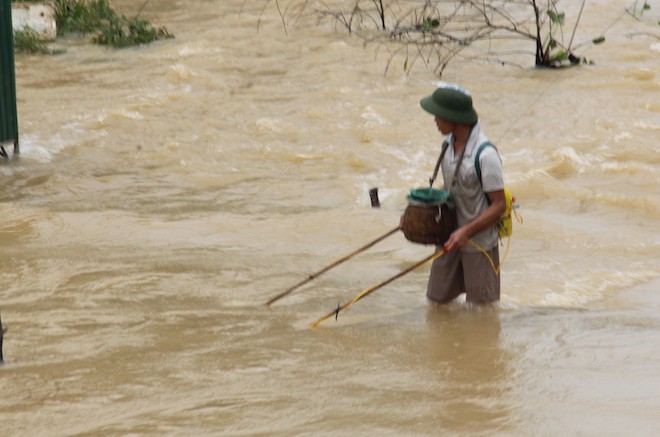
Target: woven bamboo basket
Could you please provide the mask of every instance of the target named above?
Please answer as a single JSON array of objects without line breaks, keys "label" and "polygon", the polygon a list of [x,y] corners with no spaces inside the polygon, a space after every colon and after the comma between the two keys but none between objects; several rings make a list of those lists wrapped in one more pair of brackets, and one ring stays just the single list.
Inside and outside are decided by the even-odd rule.
[{"label": "woven bamboo basket", "polygon": [[448,192],[430,188],[412,189],[408,199],[409,203],[404,213],[402,230],[406,239],[415,243],[424,244],[443,245],[448,239],[451,234],[457,227],[457,223],[454,205]]}]

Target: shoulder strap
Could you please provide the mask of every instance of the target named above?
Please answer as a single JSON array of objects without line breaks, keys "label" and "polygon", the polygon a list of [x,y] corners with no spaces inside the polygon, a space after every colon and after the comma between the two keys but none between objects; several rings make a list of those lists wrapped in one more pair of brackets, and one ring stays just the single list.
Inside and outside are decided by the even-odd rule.
[{"label": "shoulder strap", "polygon": [[[480,145],[476,153],[475,158],[475,168],[478,178],[478,179],[483,191],[482,177],[480,161],[480,156],[484,149],[488,147],[493,147],[497,152],[497,148],[489,141],[486,141]],[[487,202],[490,206],[490,199],[486,193],[484,192]]]},{"label": "shoulder strap", "polygon": [[462,163],[466,150],[467,146],[468,145],[464,146],[462,152],[456,165],[452,180],[451,186],[449,189],[450,193],[452,189],[452,188],[458,184],[458,177]]},{"label": "shoulder strap", "polygon": [[429,187],[431,188],[433,184],[437,177],[438,172],[442,161],[448,148],[449,144],[448,140],[444,140],[443,145],[442,143],[441,153],[435,167],[432,178],[429,179]]},{"label": "shoulder strap", "polygon": [[483,150],[487,147],[493,147],[497,152],[497,148],[489,141],[486,141],[480,145],[476,153],[475,158],[475,168],[480,184],[482,184],[482,178],[480,160],[480,156]]},{"label": "shoulder strap", "polygon": [[[438,171],[445,154],[449,146],[449,143],[446,139],[443,143],[442,150],[434,171],[433,177],[429,180],[431,188],[437,176]],[[450,193],[452,188],[456,185],[458,181],[458,176],[463,159],[465,155],[466,147],[464,147],[462,152],[457,163],[453,176],[452,180],[451,187],[446,188]]]}]

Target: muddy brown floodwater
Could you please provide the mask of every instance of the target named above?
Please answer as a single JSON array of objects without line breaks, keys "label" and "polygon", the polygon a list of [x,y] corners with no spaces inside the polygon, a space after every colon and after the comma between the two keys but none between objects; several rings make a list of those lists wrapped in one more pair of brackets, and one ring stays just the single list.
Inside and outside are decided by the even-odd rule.
[{"label": "muddy brown floodwater", "polygon": [[[482,126],[501,152],[507,185],[518,198],[524,223],[515,225],[510,251],[502,270],[502,301],[494,308],[469,309],[462,300],[442,309],[424,299],[428,268],[408,274],[313,330],[307,325],[371,285],[393,275],[430,254],[433,249],[394,235],[267,308],[263,303],[318,269],[396,226],[411,188],[426,184],[442,143],[431,117],[419,108],[419,99],[432,91],[440,78],[418,65],[409,76],[401,73],[399,59],[385,76],[386,54],[312,19],[302,20],[285,35],[273,4],[265,10],[258,33],[260,2],[159,0],[148,3],[141,14],[177,37],[136,49],[110,50],[76,37],[60,38],[61,56],[16,56],[21,159],[0,167],[0,313],[5,327],[4,364],[0,369],[0,434],[10,436],[224,436],[649,435],[660,433],[660,141],[660,41],[643,33],[658,33],[658,1],[638,20],[624,13],[625,4],[612,0],[588,1],[576,41],[605,33],[606,43],[586,50],[594,64],[557,72],[527,68],[461,61],[451,63],[441,80],[460,83],[472,92]],[[137,14],[137,2],[113,1],[125,15]],[[379,186],[381,209],[371,209],[368,190]]]}]

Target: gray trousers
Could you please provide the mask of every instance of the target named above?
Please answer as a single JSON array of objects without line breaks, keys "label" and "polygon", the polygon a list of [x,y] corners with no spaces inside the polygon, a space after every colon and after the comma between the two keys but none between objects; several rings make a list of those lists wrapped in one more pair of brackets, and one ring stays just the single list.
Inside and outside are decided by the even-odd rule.
[{"label": "gray trousers", "polygon": [[[443,255],[433,261],[427,289],[427,299],[440,303],[447,303],[457,298],[460,294],[465,293],[467,302],[476,303],[486,303],[500,300],[500,277],[494,270],[489,260],[482,252],[472,251],[454,250]],[[497,245],[488,252],[496,268],[499,267],[499,251]],[[442,249],[438,246],[437,250]]]}]

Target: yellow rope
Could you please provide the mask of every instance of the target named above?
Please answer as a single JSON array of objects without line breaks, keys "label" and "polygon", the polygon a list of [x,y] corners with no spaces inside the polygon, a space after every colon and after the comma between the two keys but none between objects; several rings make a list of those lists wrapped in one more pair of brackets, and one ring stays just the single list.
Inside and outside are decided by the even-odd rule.
[{"label": "yellow rope", "polygon": [[518,222],[518,223],[523,224],[523,220],[522,215],[516,210],[518,209],[513,209],[514,216],[515,216]]},{"label": "yellow rope", "polygon": [[499,265],[496,267],[492,257],[488,254],[486,250],[472,240],[467,240],[471,245],[476,248],[487,257],[496,275],[498,275],[505,260],[507,256],[509,251],[511,238],[509,236],[507,239],[507,243],[504,255],[500,261]]},{"label": "yellow rope", "polygon": [[[492,258],[483,248],[472,240],[467,240],[471,245],[476,248],[486,256],[490,263],[496,275],[498,275],[504,262],[508,255],[510,247],[511,237],[511,233],[507,238],[507,242],[505,252],[503,256],[500,261],[499,265],[496,267]],[[513,209],[513,214],[518,222],[518,223],[523,224],[523,218],[516,209]]]}]

